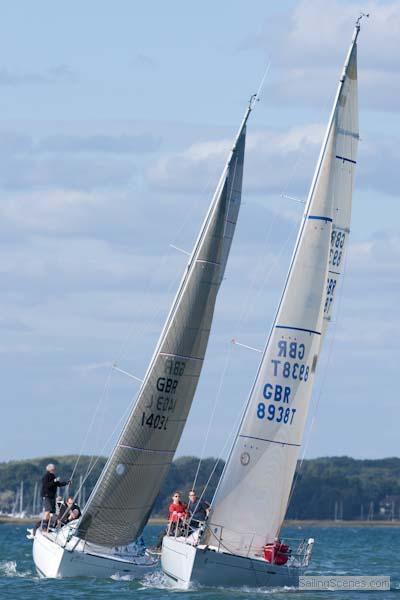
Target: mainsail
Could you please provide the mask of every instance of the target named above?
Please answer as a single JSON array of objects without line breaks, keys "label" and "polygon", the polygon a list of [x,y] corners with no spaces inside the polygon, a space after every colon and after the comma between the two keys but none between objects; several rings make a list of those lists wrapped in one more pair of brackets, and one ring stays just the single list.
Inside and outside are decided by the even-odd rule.
[{"label": "mainsail", "polygon": [[171,463],[191,406],[204,360],[218,291],[224,273],[240,207],[246,132],[246,124],[253,105],[251,101],[246,112],[188,264],[130,416],[85,508],[77,532],[79,537],[93,543],[109,547],[128,545],[140,535],[147,521],[156,497]]},{"label": "mainsail", "polygon": [[261,555],[263,546],[278,536],[286,511],[297,461],[302,441],[321,343],[331,313],[334,293],[343,263],[343,254],[349,231],[352,192],[358,135],[357,126],[357,57],[356,42],[359,29],[358,23],[347,57],[306,206],[284,290],[256,378],[233,446],[214,498],[205,539],[206,543],[217,545],[227,552],[240,555]]},{"label": "mainsail", "polygon": [[339,286],[339,281],[345,262],[345,253],[347,249],[350,230],[351,212],[357,150],[359,137],[358,128],[357,58],[357,46],[355,42],[351,50],[348,64],[344,71],[342,78],[342,88],[339,95],[334,116],[336,135],[336,141],[332,197],[333,195],[333,217],[331,243],[326,296],[324,306],[324,313],[323,334],[325,332],[332,313],[333,300]]}]

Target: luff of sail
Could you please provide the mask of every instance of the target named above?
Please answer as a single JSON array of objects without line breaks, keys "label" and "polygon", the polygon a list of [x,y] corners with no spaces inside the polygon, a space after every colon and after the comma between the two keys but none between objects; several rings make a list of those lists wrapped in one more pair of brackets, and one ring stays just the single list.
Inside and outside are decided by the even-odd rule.
[{"label": "luff of sail", "polygon": [[141,534],[171,463],[190,409],[202,367],[208,341],[218,290],[224,273],[240,207],[247,120],[252,108],[251,103],[248,108],[204,222],[168,317],[129,418],[84,510],[77,532],[79,537],[93,543],[110,547],[124,546],[132,542]]},{"label": "luff of sail", "polygon": [[357,27],[349,51],[309,195],[282,298],[238,432],[214,498],[205,539],[206,543],[216,545],[231,554],[261,556],[263,545],[276,539],[285,515],[304,430],[321,343],[332,306],[329,296],[329,280],[340,275],[339,269],[333,274],[338,232],[346,233],[349,225],[352,188],[357,138],[357,90],[356,43],[359,27]]}]

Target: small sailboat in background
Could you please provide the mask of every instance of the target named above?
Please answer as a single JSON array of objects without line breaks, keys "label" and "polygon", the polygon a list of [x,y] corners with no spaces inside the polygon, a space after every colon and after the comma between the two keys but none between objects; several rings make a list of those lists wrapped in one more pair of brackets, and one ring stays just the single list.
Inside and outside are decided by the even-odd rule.
[{"label": "small sailboat in background", "polygon": [[33,557],[38,573],[43,577],[110,576],[118,572],[140,577],[153,568],[159,560],[148,554],[138,541],[147,522],[154,503],[170,466],[190,409],[202,368],[209,337],[217,295],[225,270],[240,208],[247,122],[256,98],[252,97],[190,257],[179,287],[131,413],[78,522],[52,531],[37,530],[33,546]]},{"label": "small sailboat in background", "polygon": [[283,292],[250,395],[228,459],[212,502],[209,517],[201,530],[164,538],[161,559],[163,571],[181,587],[186,588],[193,582],[208,586],[296,586],[310,559],[314,540],[302,541],[296,550],[281,542],[280,532],[286,512],[304,431],[318,360],[342,270],[349,232],[352,195],[358,138],[357,69],[357,38],[361,28],[358,19],[347,56],[310,190]]}]

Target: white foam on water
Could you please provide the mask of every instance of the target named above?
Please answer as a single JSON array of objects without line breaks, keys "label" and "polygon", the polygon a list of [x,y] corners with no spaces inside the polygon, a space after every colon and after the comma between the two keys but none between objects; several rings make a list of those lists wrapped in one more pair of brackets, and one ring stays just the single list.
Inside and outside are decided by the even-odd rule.
[{"label": "white foam on water", "polygon": [[17,571],[17,561],[0,561],[0,575],[6,577],[29,577],[33,575],[30,571],[20,572]]},{"label": "white foam on water", "polygon": [[4,575],[9,577],[18,575],[17,574],[16,565],[16,561],[4,561],[0,562],[0,572]]},{"label": "white foam on water", "polygon": [[110,578],[113,580],[118,581],[131,581],[135,579],[135,576],[132,574],[121,574],[118,572],[110,576]]},{"label": "white foam on water", "polygon": [[[146,574],[144,578],[141,581],[142,587],[138,588],[141,590],[152,588],[163,589],[171,591],[180,592],[186,592],[189,590],[184,590],[181,588],[179,588],[173,580],[167,576],[161,571],[162,570]],[[194,590],[194,587],[190,586],[190,590]]]},{"label": "white foam on water", "polygon": [[233,588],[226,587],[224,588],[217,588],[225,591],[229,591],[228,590],[237,592],[255,594],[260,594],[267,595],[280,593],[287,592],[299,592],[299,588],[294,586],[272,587],[259,587],[241,586],[243,587]]}]

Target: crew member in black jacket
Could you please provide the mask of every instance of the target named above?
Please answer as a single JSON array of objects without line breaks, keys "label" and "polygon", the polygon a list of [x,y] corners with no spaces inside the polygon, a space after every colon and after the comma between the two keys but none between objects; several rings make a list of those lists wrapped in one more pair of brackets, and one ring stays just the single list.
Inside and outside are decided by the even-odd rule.
[{"label": "crew member in black jacket", "polygon": [[43,508],[44,511],[43,520],[49,522],[50,518],[50,514],[56,512],[56,502],[57,488],[66,486],[72,482],[70,481],[62,482],[55,476],[56,466],[53,464],[48,464],[46,468],[46,472],[42,479],[42,486]]},{"label": "crew member in black jacket", "polygon": [[78,519],[81,515],[81,511],[79,506],[75,502],[73,496],[69,496],[61,505],[58,517],[59,522],[61,526],[62,526],[74,520]]}]

